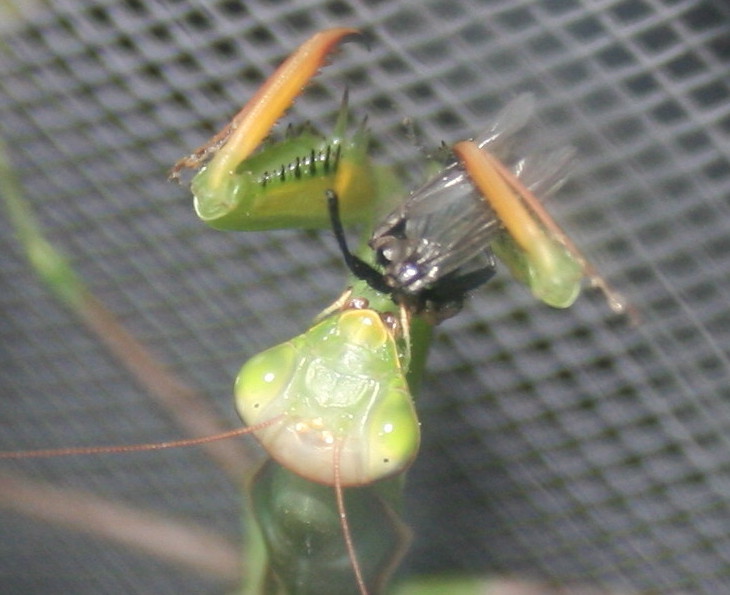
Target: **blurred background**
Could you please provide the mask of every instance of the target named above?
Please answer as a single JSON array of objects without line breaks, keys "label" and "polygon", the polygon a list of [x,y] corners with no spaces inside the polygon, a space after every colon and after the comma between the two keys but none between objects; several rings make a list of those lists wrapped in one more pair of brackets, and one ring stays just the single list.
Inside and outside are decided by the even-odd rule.
[{"label": "blurred background", "polygon": [[[549,146],[574,145],[579,155],[570,181],[548,207],[597,267],[641,314],[637,327],[611,312],[601,295],[588,290],[569,311],[553,310],[537,302],[504,271],[469,300],[464,312],[438,328],[419,405],[424,445],[408,477],[406,516],[415,537],[403,573],[449,572],[534,579],[560,585],[589,584],[615,592],[722,593],[730,583],[730,104],[730,6],[722,0],[357,0],[55,0],[15,3],[5,0],[1,5],[0,128],[27,196],[53,243],[61,247],[95,294],[184,381],[199,390],[232,428],[240,425],[232,407],[232,380],[247,357],[301,332],[340,292],[345,269],[329,232],[215,232],[196,219],[187,187],[166,182],[167,169],[225,124],[285,56],[318,29],[346,25],[365,29],[371,45],[347,44],[286,117],[329,130],[345,87],[357,117],[368,115],[378,162],[398,166],[408,179],[418,180],[424,156],[401,126],[406,117],[417,125],[423,146],[434,147],[473,135],[513,96],[526,90],[535,93],[542,140]],[[0,486],[0,590],[9,593],[224,593],[236,582],[231,570],[187,569],[108,534],[163,520],[202,525],[235,552],[243,530],[239,490],[197,449],[1,463]],[[6,217],[0,219],[0,450],[149,442],[182,437],[179,428],[66,308],[56,303],[29,268]],[[25,486],[38,499],[24,511],[11,487]],[[69,519],[70,503],[76,502],[85,532]]]}]

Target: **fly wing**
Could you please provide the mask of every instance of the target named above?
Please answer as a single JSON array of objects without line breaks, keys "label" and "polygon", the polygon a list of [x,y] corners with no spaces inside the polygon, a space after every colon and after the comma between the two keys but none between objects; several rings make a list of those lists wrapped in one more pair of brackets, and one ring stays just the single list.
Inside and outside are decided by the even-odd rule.
[{"label": "fly wing", "polygon": [[543,200],[557,191],[567,179],[572,161],[576,152],[573,147],[564,147],[557,150],[543,151],[527,150],[524,143],[519,141],[518,135],[528,124],[535,114],[535,97],[530,93],[523,93],[514,98],[497,114],[493,123],[475,138],[475,142],[481,149],[491,153],[500,159],[531,192]]},{"label": "fly wing", "polygon": [[558,191],[566,181],[570,173],[576,152],[575,148],[568,146],[552,151],[534,152],[521,159],[512,166],[512,170],[524,185],[535,195],[544,200]]},{"label": "fly wing", "polygon": [[535,97],[530,93],[523,93],[514,98],[498,113],[490,126],[475,137],[475,142],[480,148],[499,155],[512,140],[514,136],[526,126],[533,116],[535,111]]}]

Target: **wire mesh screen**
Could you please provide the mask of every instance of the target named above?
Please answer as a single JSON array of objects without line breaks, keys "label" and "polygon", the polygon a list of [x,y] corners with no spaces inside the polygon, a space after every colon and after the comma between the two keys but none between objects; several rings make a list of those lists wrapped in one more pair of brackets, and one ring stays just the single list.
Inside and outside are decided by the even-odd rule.
[{"label": "wire mesh screen", "polygon": [[[408,477],[406,519],[415,533],[403,573],[447,571],[594,585],[622,592],[720,593],[730,584],[730,257],[730,8],[722,0],[568,0],[328,1],[59,0],[6,6],[0,58],[0,128],[27,196],[53,243],[61,247],[94,293],[184,381],[202,391],[219,415],[238,426],[231,402],[232,381],[243,360],[298,333],[340,292],[345,269],[330,234],[294,231],[242,233],[212,231],[195,218],[187,188],[165,182],[169,166],[220,128],[289,52],[318,29],[349,24],[367,31],[370,48],[348,43],[290,111],[288,121],[310,120],[327,131],[347,86],[355,114],[368,117],[378,161],[398,166],[416,180],[424,157],[401,127],[404,117],[415,121],[424,146],[456,141],[478,132],[509,98],[525,90],[536,94],[542,137],[554,146],[573,144],[580,154],[570,182],[548,206],[607,277],[641,313],[636,328],[610,312],[600,295],[588,292],[567,312],[541,306],[504,272],[470,298],[463,313],[439,327],[418,408],[423,428],[423,448]],[[225,592],[236,580],[229,570],[201,568],[161,557],[107,526],[138,527],[160,520],[201,525],[236,552],[243,528],[239,490],[195,448],[167,451],[3,463],[1,519],[0,586],[5,593]],[[53,300],[28,267],[7,220],[2,218],[0,449],[5,450],[151,442],[181,437],[179,428],[71,313]],[[8,489],[32,481],[31,493]]]}]

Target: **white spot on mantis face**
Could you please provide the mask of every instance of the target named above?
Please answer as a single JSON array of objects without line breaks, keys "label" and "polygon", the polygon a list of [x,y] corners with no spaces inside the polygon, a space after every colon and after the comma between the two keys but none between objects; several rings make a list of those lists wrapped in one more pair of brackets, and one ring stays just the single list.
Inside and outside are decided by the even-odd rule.
[{"label": "white spot on mantis face", "polygon": [[387,423],[383,426],[382,430],[384,434],[388,434],[393,432],[394,428],[393,424],[391,423]]},{"label": "white spot on mantis face", "polygon": [[275,373],[271,372],[269,372],[265,374],[263,378],[264,382],[270,383],[274,381],[276,377]]},{"label": "white spot on mantis face", "polygon": [[300,434],[305,432],[309,430],[309,425],[304,422],[297,422],[294,426],[295,431]]}]

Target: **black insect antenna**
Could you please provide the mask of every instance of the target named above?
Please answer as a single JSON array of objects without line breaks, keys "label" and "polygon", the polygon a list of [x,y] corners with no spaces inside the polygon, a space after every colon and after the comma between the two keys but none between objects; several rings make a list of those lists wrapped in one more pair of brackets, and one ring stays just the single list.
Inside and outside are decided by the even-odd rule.
[{"label": "black insect antenna", "polygon": [[355,277],[364,281],[375,290],[387,294],[392,294],[393,288],[386,284],[383,274],[372,266],[355,255],[351,252],[348,246],[343,225],[341,220],[339,208],[339,198],[334,190],[326,190],[326,193],[329,212],[332,228],[339,247],[348,268]]}]

